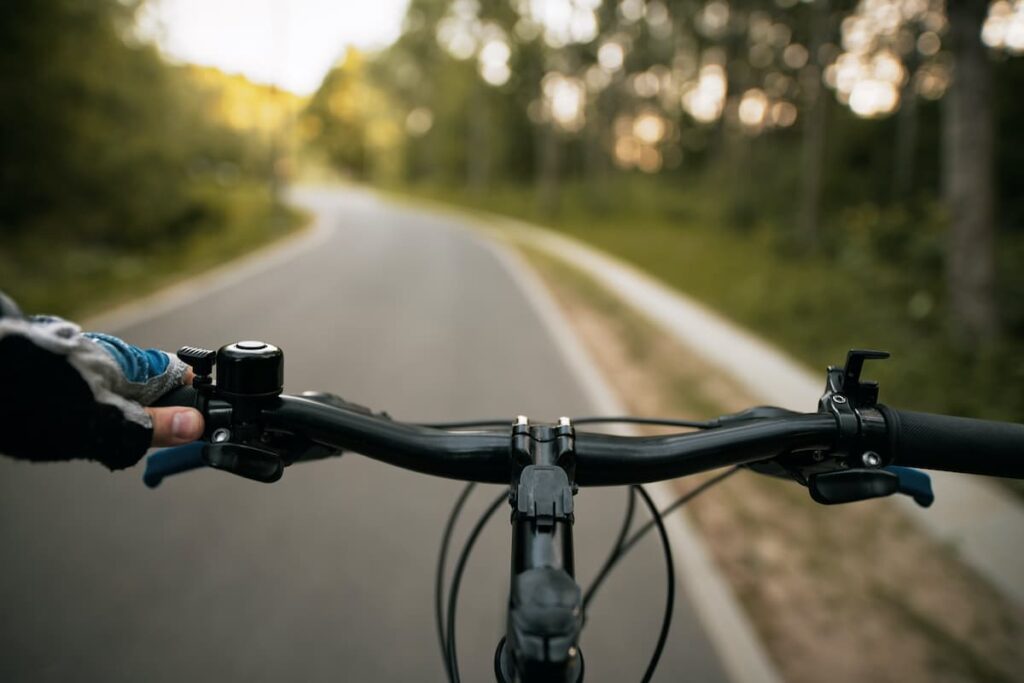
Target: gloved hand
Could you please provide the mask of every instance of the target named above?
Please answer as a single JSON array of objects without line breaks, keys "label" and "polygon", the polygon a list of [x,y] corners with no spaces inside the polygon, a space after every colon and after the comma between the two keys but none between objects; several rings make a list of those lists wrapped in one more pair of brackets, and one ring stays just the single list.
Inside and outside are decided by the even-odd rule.
[{"label": "gloved hand", "polygon": [[82,333],[78,325],[49,316],[23,317],[10,299],[0,296],[0,453],[33,460],[94,459],[115,470],[136,464],[150,446],[170,446],[197,440],[203,433],[202,415],[194,409],[177,407],[157,408],[145,407],[174,387],[191,382],[191,370],[173,355],[154,349],[142,350],[108,334]]}]

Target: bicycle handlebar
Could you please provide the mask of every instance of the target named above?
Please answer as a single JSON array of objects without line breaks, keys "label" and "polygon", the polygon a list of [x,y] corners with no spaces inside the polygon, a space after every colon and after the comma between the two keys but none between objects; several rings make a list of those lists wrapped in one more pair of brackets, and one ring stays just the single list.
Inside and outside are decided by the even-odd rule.
[{"label": "bicycle handlebar", "polygon": [[[660,436],[628,437],[585,432],[576,432],[576,483],[582,486],[607,486],[646,483],[674,478],[731,465],[752,463],[794,452],[819,452],[834,448],[839,431],[836,419],[830,414],[816,413],[757,420],[749,423],[689,433]],[[356,452],[398,467],[436,476],[483,483],[506,483],[510,481],[509,431],[450,431],[405,423],[296,396],[282,395],[261,410],[267,430],[291,433],[323,446]],[[891,457],[886,464],[1024,479],[1024,426],[1020,425],[895,410],[880,405],[887,426]],[[170,454],[156,460],[151,457],[145,480],[155,486],[166,475],[195,468],[195,461]],[[195,391],[183,387],[160,400],[161,405],[195,405]]]},{"label": "bicycle handlebar", "polygon": [[[652,437],[625,437],[583,432],[576,433],[576,483],[582,486],[635,484],[663,480],[725,466],[768,458],[785,450],[828,447],[836,429],[832,417],[813,414],[695,433]],[[509,458],[510,434],[506,431],[456,432],[411,425],[340,409],[291,396],[282,396],[280,404],[265,411],[268,426],[292,430],[322,444],[356,452],[390,464],[431,475],[484,483],[509,483],[511,474]]]},{"label": "bicycle handlebar", "polygon": [[[178,355],[193,367],[195,388],[179,388],[157,404],[197,406],[206,417],[205,446],[164,451],[149,457],[144,482],[155,487],[164,477],[205,464],[259,481],[276,482],[286,466],[351,450],[401,468],[441,477],[509,486],[508,500],[512,509],[512,567],[507,631],[495,654],[495,676],[505,683],[523,679],[579,683],[584,665],[578,646],[584,605],[574,573],[572,532],[576,486],[633,485],[669,479],[732,465],[743,465],[761,473],[795,479],[820,503],[837,504],[905,492],[925,507],[933,500],[928,476],[902,465],[1024,479],[1024,426],[895,410],[877,403],[878,384],[859,381],[864,361],[887,356],[879,351],[850,351],[845,368],[829,368],[826,387],[816,413],[802,414],[770,408],[753,409],[702,424],[703,431],[655,436],[628,437],[578,431],[567,417],[554,424],[531,424],[523,417],[502,430],[463,431],[405,423],[329,395],[283,396],[283,352],[263,342],[238,342],[217,352],[185,346]],[[453,628],[449,630],[447,654],[449,678],[458,683]],[[655,667],[663,639],[649,665]],[[666,555],[671,576],[671,557],[666,540]],[[217,363],[217,385],[210,374]],[[449,624],[455,607],[451,596]]]}]

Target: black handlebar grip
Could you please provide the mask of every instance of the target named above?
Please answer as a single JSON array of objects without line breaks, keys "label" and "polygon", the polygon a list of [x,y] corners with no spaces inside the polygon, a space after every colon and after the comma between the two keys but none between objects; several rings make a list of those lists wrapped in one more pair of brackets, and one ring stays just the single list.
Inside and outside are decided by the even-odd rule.
[{"label": "black handlebar grip", "polygon": [[886,420],[895,464],[926,469],[934,469],[999,477],[1024,478],[1024,425],[1018,424],[897,410],[884,406],[879,406]]},{"label": "black handlebar grip", "polygon": [[180,386],[168,392],[152,403],[152,407],[164,407],[175,406],[194,407],[196,404],[196,391],[190,386]]}]

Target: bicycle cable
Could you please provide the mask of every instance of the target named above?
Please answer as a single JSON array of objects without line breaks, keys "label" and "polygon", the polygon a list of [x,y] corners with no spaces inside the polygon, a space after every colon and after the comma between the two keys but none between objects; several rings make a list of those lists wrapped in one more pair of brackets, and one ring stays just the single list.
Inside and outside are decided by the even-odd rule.
[{"label": "bicycle cable", "polygon": [[463,573],[471,551],[484,527],[502,503],[507,501],[509,495],[503,491],[489,506],[480,517],[468,536],[458,559],[449,589],[447,622],[446,626],[447,634],[447,653],[449,680],[453,683],[460,683],[455,638],[456,613],[458,594]]},{"label": "bicycle cable", "polygon": [[623,521],[620,530],[609,554],[595,578],[583,596],[583,603],[584,625],[586,621],[587,607],[597,589],[602,583],[604,578],[615,564],[622,545],[626,540],[632,524],[635,508],[635,493],[632,487],[627,487],[627,503]]},{"label": "bicycle cable", "polygon": [[670,418],[649,418],[626,416],[613,416],[607,417],[593,416],[572,419],[572,424],[588,424],[617,423],[675,427],[699,429],[712,429],[721,425],[717,420],[690,420]]},{"label": "bicycle cable", "polygon": [[[671,513],[682,506],[739,471],[741,466],[736,465],[702,483],[676,500],[659,513],[663,516]],[[648,522],[626,541],[619,555],[627,552],[654,526],[653,522]]]},{"label": "bicycle cable", "polygon": [[448,551],[455,524],[476,484],[472,482],[464,487],[450,513],[445,526],[436,569],[435,582],[435,619],[444,665],[449,678],[451,677],[448,657],[443,608],[444,595],[443,586]]},{"label": "bicycle cable", "polygon": [[652,522],[657,528],[664,553],[667,576],[667,584],[665,610],[662,621],[661,627],[654,651],[650,659],[641,683],[649,683],[654,674],[664,648],[670,630],[673,612],[675,596],[675,575],[671,547],[662,517],[651,497],[643,486],[633,485],[632,489],[641,496],[652,517]]},{"label": "bicycle cable", "polygon": [[[584,615],[587,606],[612,570],[624,556],[656,524],[652,521],[644,525],[631,536],[626,539],[626,534],[620,533],[620,542],[613,549],[611,554],[585,593],[584,602]],[[739,470],[741,466],[735,466],[700,484],[674,501],[658,514],[662,517],[670,514]],[[631,523],[632,511],[627,508],[627,520]]]},{"label": "bicycle cable", "polygon": [[[586,424],[633,424],[700,429],[710,429],[720,426],[717,420],[710,420],[706,421],[665,418],[647,418],[627,416],[586,416],[579,418],[572,418],[571,423],[575,425]],[[508,427],[510,423],[508,419],[488,419],[486,420],[427,423],[419,423],[419,426],[449,430],[500,427]]]}]

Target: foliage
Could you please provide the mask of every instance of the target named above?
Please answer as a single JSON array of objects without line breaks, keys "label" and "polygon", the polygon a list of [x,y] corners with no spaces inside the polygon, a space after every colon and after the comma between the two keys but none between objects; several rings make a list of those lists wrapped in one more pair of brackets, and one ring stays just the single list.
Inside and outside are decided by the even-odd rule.
[{"label": "foliage", "polygon": [[360,179],[392,180],[397,178],[402,130],[385,93],[368,73],[363,55],[355,49],[349,49],[341,61],[326,76],[321,86],[306,108],[302,121],[302,129],[332,165]]},{"label": "foliage", "polygon": [[[154,46],[137,38],[133,31],[140,2],[117,0],[16,0],[0,4],[0,79],[5,93],[0,108],[0,269],[4,288],[25,299],[28,310],[38,305],[63,313],[108,297],[107,286],[115,282],[128,287],[127,274],[141,278],[152,263],[147,254],[163,254],[157,261],[183,265],[167,256],[182,245],[194,243],[198,232],[210,245],[234,229],[233,219],[251,222],[254,244],[264,235],[258,226],[280,211],[275,196],[254,203],[255,184],[266,181],[273,157],[265,139],[238,127],[219,113],[226,99],[225,79],[209,72],[166,64]],[[97,290],[71,288],[66,278],[73,276]],[[260,210],[239,215],[237,205],[245,203]]]},{"label": "foliage", "polygon": [[5,46],[0,62],[6,94],[0,112],[0,147],[2,154],[0,201],[0,224],[5,233],[41,232],[58,239],[86,240],[134,246],[154,240],[175,239],[199,224],[207,207],[188,192],[189,183],[199,178],[245,174],[267,162],[242,136],[206,118],[204,93],[193,86],[185,70],[165,65],[153,46],[131,38],[135,5],[107,0],[86,3],[68,0],[4,3],[0,13],[0,38]]},{"label": "foliage", "polygon": [[55,248],[53,243],[28,235],[10,237],[0,251],[0,282],[25,311],[67,316],[77,319],[206,269],[218,266],[273,240],[283,237],[302,225],[305,217],[275,200],[265,184],[244,181],[227,190],[221,185],[206,183],[191,185],[187,191],[197,205],[209,207],[192,231],[176,240],[128,247],[96,241],[76,244],[74,248]]},{"label": "foliage", "polygon": [[[605,2],[572,0],[494,2],[490,0],[412,0],[400,39],[380,53],[344,61],[328,76],[308,111],[315,119],[312,146],[328,152],[337,167],[365,178],[375,155],[369,152],[367,127],[382,116],[405,123],[376,155],[394,161],[387,180],[447,182],[481,191],[491,183],[532,182],[543,189],[562,178],[587,178],[599,203],[608,194],[603,182],[609,168],[634,169],[684,183],[713,176],[727,185],[733,225],[749,226],[766,213],[779,223],[795,225],[810,173],[823,176],[823,230],[849,206],[938,200],[941,193],[939,100],[949,85],[951,57],[944,42],[948,21],[938,1],[823,2],[694,0]],[[1024,130],[1014,124],[1021,114],[1024,61],[995,50],[996,112],[1000,127],[997,200],[1001,222],[1012,228],[1020,225]],[[819,171],[805,168],[808,130],[818,105],[825,109],[825,164]],[[342,116],[333,115],[326,103],[348,91],[355,104]]]},{"label": "foliage", "polygon": [[[486,0],[412,0],[400,39],[367,61],[363,71],[387,106],[405,117],[405,131],[387,154],[405,161],[398,177],[385,180],[394,187],[547,223],[620,254],[768,336],[796,355],[818,366],[839,360],[852,344],[885,347],[900,359],[881,371],[892,401],[933,410],[1024,419],[1024,370],[1016,353],[1024,342],[1024,193],[1023,60],[1014,58],[1007,11],[1024,13],[1024,3],[993,5],[980,40],[992,48],[993,118],[998,127],[994,197],[999,228],[996,284],[1003,335],[988,345],[953,340],[959,319],[952,303],[947,234],[955,222],[943,188],[949,130],[943,110],[957,51],[943,3],[935,0],[810,1],[704,0],[497,2]],[[350,128],[345,143],[354,145],[360,133]],[[329,77],[318,97],[327,97],[334,84]],[[333,145],[329,138],[312,138],[313,145]]]}]

